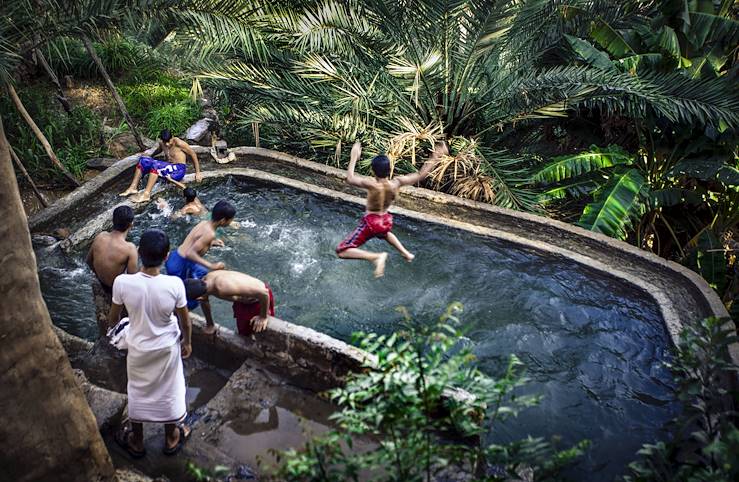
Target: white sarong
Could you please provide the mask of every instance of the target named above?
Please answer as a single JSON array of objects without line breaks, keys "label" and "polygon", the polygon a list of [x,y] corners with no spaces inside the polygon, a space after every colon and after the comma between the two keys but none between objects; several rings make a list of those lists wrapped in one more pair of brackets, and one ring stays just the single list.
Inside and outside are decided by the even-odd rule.
[{"label": "white sarong", "polygon": [[134,422],[175,423],[183,420],[186,415],[186,390],[180,344],[176,343],[169,347],[151,351],[139,351],[130,346],[127,357],[128,391],[128,418]]}]

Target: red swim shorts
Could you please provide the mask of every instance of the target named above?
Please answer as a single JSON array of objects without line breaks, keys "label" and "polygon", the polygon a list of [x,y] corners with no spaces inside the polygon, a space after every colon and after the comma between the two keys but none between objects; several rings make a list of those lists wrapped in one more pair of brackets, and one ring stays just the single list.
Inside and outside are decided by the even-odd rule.
[{"label": "red swim shorts", "polygon": [[[253,331],[251,320],[254,316],[259,316],[261,307],[259,301],[247,304],[238,301],[233,303],[233,311],[237,324],[237,330],[240,335],[251,335]],[[273,317],[275,313],[274,306],[274,298],[273,293],[269,285],[265,282],[265,286],[269,293],[269,303],[268,314]]]},{"label": "red swim shorts", "polygon": [[364,216],[356,229],[345,239],[337,246],[336,251],[338,253],[350,248],[356,248],[361,246],[371,238],[376,237],[384,239],[391,230],[393,225],[393,218],[390,213],[380,214],[369,213]]}]

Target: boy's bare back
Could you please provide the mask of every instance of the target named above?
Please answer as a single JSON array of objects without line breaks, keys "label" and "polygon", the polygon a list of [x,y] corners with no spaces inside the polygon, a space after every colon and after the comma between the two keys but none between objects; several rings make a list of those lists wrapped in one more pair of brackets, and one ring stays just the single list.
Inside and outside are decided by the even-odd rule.
[{"label": "boy's bare back", "polygon": [[91,246],[88,256],[88,261],[99,279],[103,283],[108,287],[112,287],[113,282],[117,276],[125,272],[131,274],[137,272],[138,268],[137,264],[138,258],[137,250],[134,244],[122,238],[114,236],[108,232],[102,232],[96,236]]}]

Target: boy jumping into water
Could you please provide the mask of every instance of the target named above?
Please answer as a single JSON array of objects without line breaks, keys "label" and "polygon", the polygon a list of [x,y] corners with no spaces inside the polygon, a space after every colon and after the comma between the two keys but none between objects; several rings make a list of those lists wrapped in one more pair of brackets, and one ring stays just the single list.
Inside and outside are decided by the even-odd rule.
[{"label": "boy jumping into water", "polygon": [[249,335],[253,332],[262,332],[268,325],[268,316],[274,316],[274,297],[271,289],[268,284],[246,274],[234,271],[220,270],[211,272],[201,279],[189,279],[185,281],[186,294],[188,299],[204,299],[211,295],[224,300],[233,302],[234,317],[237,322],[238,333],[242,335]]},{"label": "boy jumping into water", "polygon": [[[160,138],[157,148],[150,154],[153,156],[160,152],[164,153],[165,161],[158,160],[148,156],[141,156],[133,179],[128,189],[120,194],[122,196],[137,195],[131,198],[131,202],[148,202],[152,191],[159,177],[169,178],[176,181],[180,181],[184,178],[186,170],[186,156],[190,156],[195,168],[195,182],[201,182],[202,176],[197,156],[190,146],[184,141],[172,135],[168,129],[163,129],[160,134]],[[142,193],[138,193],[138,183],[145,172],[149,174],[146,186]]]},{"label": "boy jumping into water", "polygon": [[[203,257],[207,253],[211,246],[224,246],[223,241],[216,238],[216,228],[227,226],[232,222],[235,215],[235,207],[227,201],[221,199],[214,207],[209,221],[202,221],[193,228],[179,247],[170,254],[165,265],[167,274],[176,276],[184,280],[191,278],[201,279],[210,271],[225,269],[225,264],[221,262],[214,263],[210,262]],[[208,300],[204,299],[202,303],[203,312],[206,318],[206,327],[204,331],[209,334],[215,333],[215,328]],[[198,301],[193,300],[188,302],[188,309],[193,310],[199,305]]]},{"label": "boy jumping into water", "polygon": [[368,260],[374,264],[374,276],[378,278],[383,276],[388,253],[376,253],[359,249],[365,242],[374,237],[384,239],[400,252],[409,263],[416,257],[405,248],[391,231],[394,220],[388,210],[402,186],[413,185],[424,179],[431,171],[440,157],[448,153],[445,143],[437,143],[433,153],[424,164],[419,172],[396,177],[390,181],[390,160],[384,155],[375,156],[371,162],[374,178],[354,174],[356,164],[361,154],[361,144],[358,140],[353,146],[346,181],[350,185],[367,189],[366,213],[358,227],[337,246],[336,251],[339,258]]}]

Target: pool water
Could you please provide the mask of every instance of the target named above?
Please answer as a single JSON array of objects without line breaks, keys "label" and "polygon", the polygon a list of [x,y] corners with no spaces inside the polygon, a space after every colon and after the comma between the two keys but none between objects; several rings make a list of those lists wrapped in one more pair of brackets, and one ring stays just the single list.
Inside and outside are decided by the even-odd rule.
[{"label": "pool water", "polygon": [[[393,231],[417,259],[409,264],[383,240],[370,240],[365,248],[390,252],[385,278],[374,280],[369,262],[337,259],[334,248],[355,227],[363,213],[363,208],[285,187],[232,178],[222,183],[203,186],[200,197],[208,207],[220,199],[229,199],[236,207],[240,229],[224,228],[218,234],[227,246],[211,249],[206,258],[225,262],[227,269],[240,270],[268,282],[274,291],[276,316],[347,341],[355,330],[392,333],[402,319],[395,307],[405,306],[416,320],[435,320],[452,301],[464,305],[465,340],[477,354],[481,368],[492,376],[498,374],[511,352],[521,357],[532,380],[525,392],[543,395],[541,404],[496,427],[489,440],[499,442],[531,436],[562,436],[561,447],[588,438],[593,446],[571,475],[579,480],[609,480],[622,473],[643,443],[665,438],[660,427],[675,414],[670,374],[661,362],[669,356],[669,338],[654,302],[623,282],[603,276],[571,262],[456,229],[396,216]],[[81,252],[67,256],[38,254],[42,290],[55,323],[73,333],[90,338],[96,331],[89,283],[91,276]],[[146,227],[165,228],[175,249],[198,219],[171,220],[152,203],[136,219],[130,238],[135,244]],[[234,328],[230,302],[211,300],[216,322]],[[175,197],[168,199],[176,210],[183,201]]]}]

